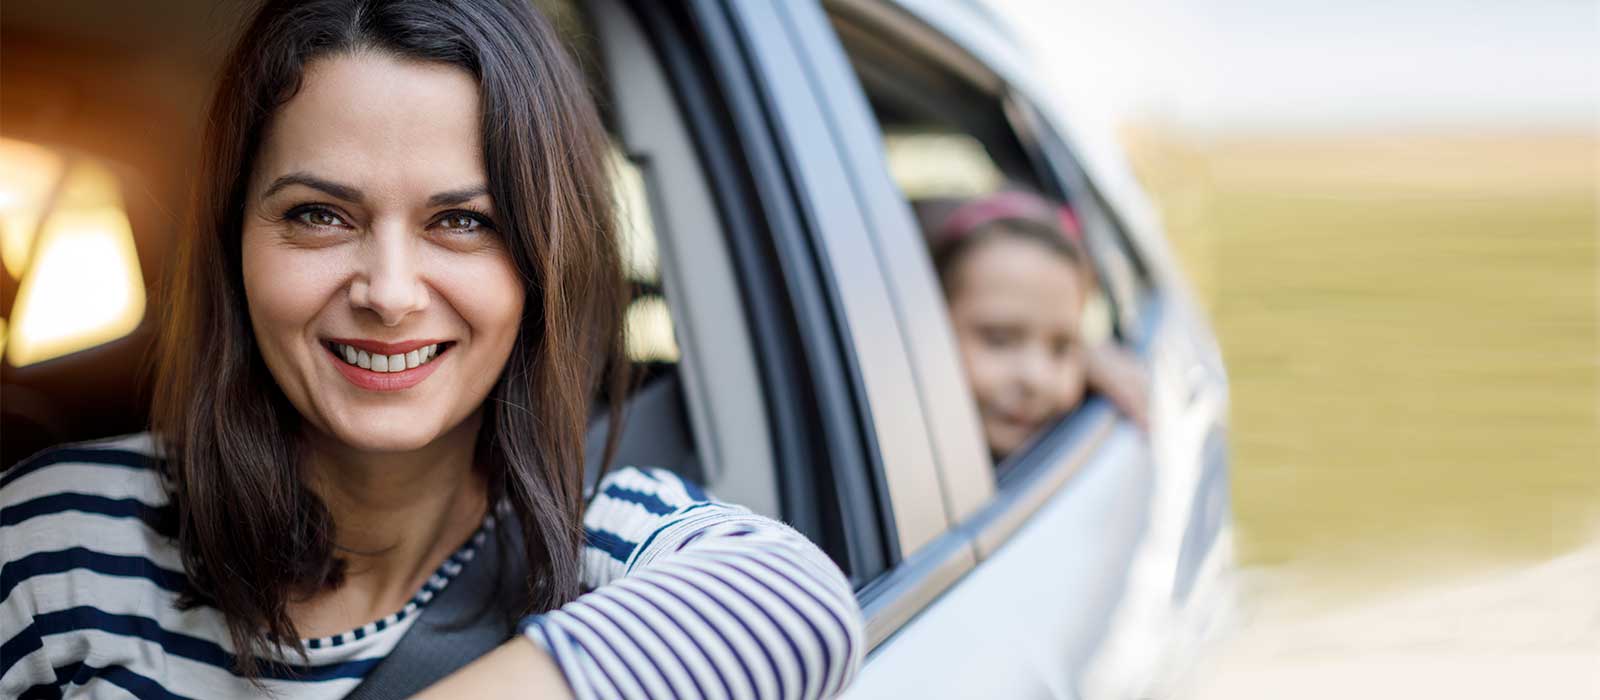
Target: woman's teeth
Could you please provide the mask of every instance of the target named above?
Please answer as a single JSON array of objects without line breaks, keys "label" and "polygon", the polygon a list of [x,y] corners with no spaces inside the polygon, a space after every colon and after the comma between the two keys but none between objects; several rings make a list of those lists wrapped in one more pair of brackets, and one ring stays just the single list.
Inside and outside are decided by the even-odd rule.
[{"label": "woman's teeth", "polygon": [[335,355],[351,365],[377,372],[398,372],[428,363],[437,357],[441,348],[441,344],[433,344],[401,354],[386,355],[374,354],[346,345],[335,343],[329,343]]}]

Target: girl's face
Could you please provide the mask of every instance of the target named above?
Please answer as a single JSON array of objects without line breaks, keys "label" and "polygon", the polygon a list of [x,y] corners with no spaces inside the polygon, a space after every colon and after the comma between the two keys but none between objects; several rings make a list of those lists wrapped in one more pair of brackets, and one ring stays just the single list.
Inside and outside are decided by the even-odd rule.
[{"label": "girl's face", "polygon": [[242,240],[243,277],[254,334],[266,365],[285,395],[315,431],[360,452],[416,450],[459,428],[476,428],[480,408],[508,359],[523,315],[524,287],[495,225],[481,145],[478,87],[473,76],[455,67],[402,60],[376,52],[319,59],[307,68],[300,91],[273,116],[263,137],[246,196]]},{"label": "girl's face", "polygon": [[990,451],[1000,456],[1013,452],[1049,422],[1078,403],[1085,392],[1085,362],[1078,334],[1085,301],[1085,285],[1076,264],[1039,242],[996,233],[974,244],[952,268],[950,311],[968,378],[972,386]]}]

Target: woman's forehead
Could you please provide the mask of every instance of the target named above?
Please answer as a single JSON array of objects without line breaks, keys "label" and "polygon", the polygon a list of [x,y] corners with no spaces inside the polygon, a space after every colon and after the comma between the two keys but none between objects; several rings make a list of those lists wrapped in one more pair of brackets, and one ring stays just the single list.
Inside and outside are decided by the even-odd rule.
[{"label": "woman's forehead", "polygon": [[420,192],[482,183],[484,176],[478,85],[469,72],[450,65],[407,60],[374,51],[320,58],[307,67],[300,90],[275,113],[260,144],[257,181],[270,181],[287,173],[302,172],[354,185],[365,191]]}]

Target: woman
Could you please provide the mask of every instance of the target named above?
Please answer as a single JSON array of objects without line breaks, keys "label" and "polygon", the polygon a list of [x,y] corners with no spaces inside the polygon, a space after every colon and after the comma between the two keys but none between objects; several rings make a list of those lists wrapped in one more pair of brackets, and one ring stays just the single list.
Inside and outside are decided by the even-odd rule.
[{"label": "woman", "polygon": [[429,601],[493,546],[505,562],[499,595],[484,603],[507,618],[506,643],[429,691],[442,697],[822,697],[843,689],[863,654],[860,614],[848,583],[825,555],[793,530],[737,507],[718,504],[664,470],[621,469],[605,478],[587,507],[582,493],[583,435],[595,392],[620,386],[623,287],[600,124],[582,78],[545,21],[519,0],[271,1],[258,10],[226,62],[207,122],[195,220],[173,277],[150,434],[45,453],[8,471],[0,482],[1,628],[0,696],[133,694],[142,697],[343,697],[409,633]]},{"label": "woman", "polygon": [[923,203],[920,214],[934,221],[930,235],[933,260],[943,286],[968,380],[973,390],[988,447],[997,462],[1018,450],[1050,423],[1082,402],[1087,387],[1106,395],[1139,426],[1146,424],[1146,381],[1137,361],[1113,343],[1093,340],[1085,330],[1090,299],[1095,290],[1092,269],[1074,218],[1066,209],[1023,191],[1005,191],[962,203]]}]

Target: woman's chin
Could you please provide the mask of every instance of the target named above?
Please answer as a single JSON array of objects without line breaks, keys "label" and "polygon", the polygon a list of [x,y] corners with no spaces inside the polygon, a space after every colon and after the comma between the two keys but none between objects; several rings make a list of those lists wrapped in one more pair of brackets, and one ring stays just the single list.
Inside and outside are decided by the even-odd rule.
[{"label": "woman's chin", "polygon": [[342,420],[332,421],[329,437],[349,449],[361,452],[406,452],[419,450],[435,443],[448,432],[447,427],[430,422],[397,419],[380,416],[344,416]]}]

